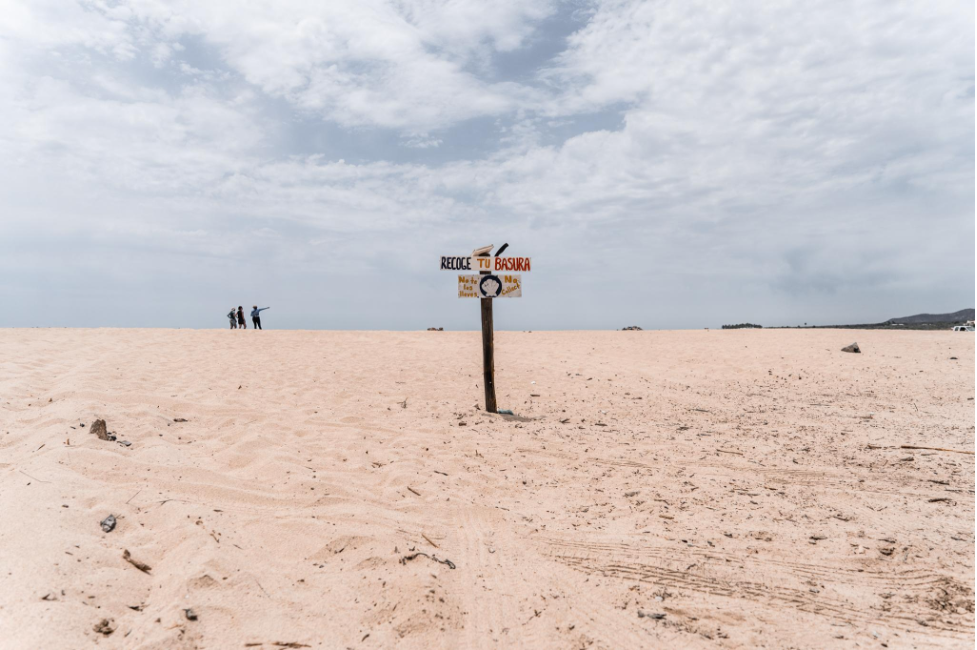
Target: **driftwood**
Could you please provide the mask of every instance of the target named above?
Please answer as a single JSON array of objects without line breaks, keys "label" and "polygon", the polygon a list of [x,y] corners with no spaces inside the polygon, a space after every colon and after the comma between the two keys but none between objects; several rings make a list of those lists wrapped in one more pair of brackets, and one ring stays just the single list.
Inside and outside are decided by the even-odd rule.
[{"label": "driftwood", "polygon": [[921,446],[903,445],[899,446],[901,449],[922,450],[942,451],[947,452],[958,453],[965,454],[974,455],[975,451],[959,450],[946,448],[928,447]]},{"label": "driftwood", "polygon": [[413,560],[420,556],[426,557],[431,560],[441,564],[447,565],[451,569],[455,569],[456,565],[449,559],[440,559],[433,555],[422,552],[415,552],[400,559],[400,564],[405,564],[409,561]]},{"label": "driftwood", "polygon": [[123,559],[125,560],[141,571],[147,574],[151,572],[151,567],[148,565],[133,558],[128,550],[124,550]]}]

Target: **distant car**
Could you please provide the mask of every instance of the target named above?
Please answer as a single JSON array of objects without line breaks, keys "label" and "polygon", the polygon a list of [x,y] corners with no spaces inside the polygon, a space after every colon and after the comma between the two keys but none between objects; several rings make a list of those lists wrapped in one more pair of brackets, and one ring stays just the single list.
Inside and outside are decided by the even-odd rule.
[{"label": "distant car", "polygon": [[975,328],[972,326],[964,326],[954,326],[952,331],[957,332],[974,332]]}]

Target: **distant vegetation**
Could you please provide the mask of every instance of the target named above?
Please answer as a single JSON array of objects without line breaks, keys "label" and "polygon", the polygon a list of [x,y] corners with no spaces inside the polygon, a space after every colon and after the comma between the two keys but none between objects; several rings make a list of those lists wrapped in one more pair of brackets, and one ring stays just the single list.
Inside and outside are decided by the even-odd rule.
[{"label": "distant vegetation", "polygon": [[722,329],[752,329],[754,328],[761,329],[764,327],[762,325],[749,323],[739,323],[741,324],[722,325]]}]

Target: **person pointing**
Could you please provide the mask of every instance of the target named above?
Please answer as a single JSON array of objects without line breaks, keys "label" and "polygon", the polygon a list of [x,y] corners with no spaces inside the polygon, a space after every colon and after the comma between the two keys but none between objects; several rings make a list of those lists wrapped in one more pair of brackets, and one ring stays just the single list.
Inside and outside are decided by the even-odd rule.
[{"label": "person pointing", "polygon": [[255,304],[251,312],[251,316],[253,323],[255,329],[262,329],[260,317],[260,312],[270,308],[271,307],[259,308]]}]

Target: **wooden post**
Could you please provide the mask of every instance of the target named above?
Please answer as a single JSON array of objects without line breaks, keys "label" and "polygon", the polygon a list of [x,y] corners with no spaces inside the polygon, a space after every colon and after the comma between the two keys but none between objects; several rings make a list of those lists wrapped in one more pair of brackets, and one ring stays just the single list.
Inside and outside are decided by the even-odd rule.
[{"label": "wooden post", "polygon": [[[494,336],[493,313],[493,298],[480,298],[481,308],[482,342],[483,354],[483,381],[485,388],[485,397],[486,411],[490,413],[497,413],[498,409],[494,381]],[[490,271],[481,271],[481,274],[488,274]]]}]

